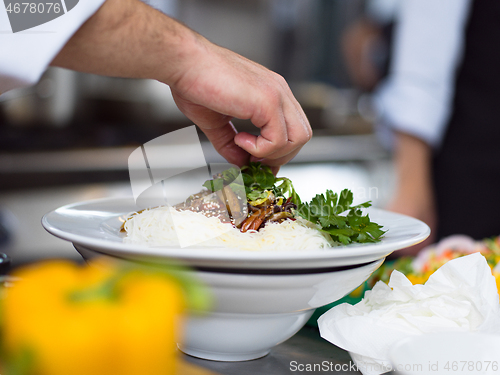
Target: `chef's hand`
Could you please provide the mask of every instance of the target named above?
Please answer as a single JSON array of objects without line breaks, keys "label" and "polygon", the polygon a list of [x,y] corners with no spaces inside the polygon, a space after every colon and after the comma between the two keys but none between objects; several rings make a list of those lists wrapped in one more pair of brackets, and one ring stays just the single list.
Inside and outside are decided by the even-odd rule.
[{"label": "chef's hand", "polygon": [[[278,167],[290,161],[311,137],[312,133],[309,123],[301,107],[295,98],[286,82],[282,77],[258,64],[228,50],[202,39],[192,59],[181,68],[183,73],[176,81],[170,84],[174,98],[180,110],[202,130],[220,154],[230,162],[241,166],[248,162],[262,159],[263,163],[272,166],[277,173]],[[255,126],[260,129],[260,135],[256,136],[246,133],[238,133],[229,120],[233,118],[250,119]]]},{"label": "chef's hand", "polygon": [[[260,65],[226,49],[215,45],[180,23],[137,0],[107,0],[102,6],[77,32],[54,59],[53,65],[91,73],[120,77],[156,79],[170,86],[178,106],[207,136],[219,153],[229,161],[238,165],[246,164],[250,160],[260,160],[269,165],[277,172],[280,166],[291,160],[311,137],[312,132],[306,116],[283,78]],[[259,136],[237,132],[230,122],[233,117],[250,120],[261,131]]]}]

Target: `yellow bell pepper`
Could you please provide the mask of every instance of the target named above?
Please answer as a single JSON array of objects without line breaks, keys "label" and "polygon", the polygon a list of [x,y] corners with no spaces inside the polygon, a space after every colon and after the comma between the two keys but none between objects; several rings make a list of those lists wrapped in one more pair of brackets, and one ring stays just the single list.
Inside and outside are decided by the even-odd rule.
[{"label": "yellow bell pepper", "polygon": [[177,352],[176,343],[179,339],[182,316],[185,306],[184,292],[179,282],[160,271],[129,266],[118,266],[108,261],[100,261],[92,266],[80,266],[67,261],[51,261],[23,268],[12,275],[19,278],[12,287],[5,288],[1,306],[2,324],[2,365],[1,374],[58,375],[138,375],[175,374]]}]

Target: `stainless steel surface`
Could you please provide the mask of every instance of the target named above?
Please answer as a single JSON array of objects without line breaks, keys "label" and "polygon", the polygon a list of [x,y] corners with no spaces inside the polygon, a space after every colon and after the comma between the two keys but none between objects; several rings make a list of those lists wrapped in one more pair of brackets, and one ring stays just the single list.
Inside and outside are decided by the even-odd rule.
[{"label": "stainless steel surface", "polygon": [[285,375],[301,373],[315,373],[356,374],[360,374],[347,352],[333,345],[320,337],[318,329],[306,326],[293,337],[273,349],[270,354],[262,358],[250,361],[240,362],[217,362],[200,359],[184,355],[184,359],[193,364],[213,371],[221,375]]},{"label": "stainless steel surface", "polygon": [[0,193],[0,206],[8,223],[10,234],[10,241],[0,246],[0,252],[4,252],[11,256],[14,265],[46,258],[69,258],[81,261],[81,257],[70,243],[62,240],[51,235],[42,228],[41,221],[42,216],[48,212],[63,205],[83,200],[96,199],[104,197],[130,195],[130,185],[123,184],[99,184],[67,187],[62,187]]}]

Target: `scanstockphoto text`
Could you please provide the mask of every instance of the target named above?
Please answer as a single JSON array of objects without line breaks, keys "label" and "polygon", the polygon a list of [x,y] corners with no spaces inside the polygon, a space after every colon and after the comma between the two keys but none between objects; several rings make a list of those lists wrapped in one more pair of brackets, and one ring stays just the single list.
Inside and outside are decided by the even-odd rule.
[{"label": "scanstockphoto text", "polygon": [[320,363],[303,363],[294,360],[290,362],[289,368],[291,372],[304,373],[316,372],[317,373],[325,372],[329,373],[342,372],[355,372],[366,371],[384,373],[395,371],[405,371],[426,374],[435,372],[440,374],[447,373],[451,374],[460,372],[465,373],[476,374],[483,371],[496,372],[500,373],[500,366],[499,361],[493,360],[454,360],[432,361],[425,363],[400,363],[395,365],[387,364],[381,364],[361,362],[337,363],[325,360]]},{"label": "scanstockphoto text", "polygon": [[325,373],[348,372],[359,372],[362,370],[376,371],[382,373],[390,372],[394,370],[391,365],[367,363],[360,362],[356,363],[352,361],[345,363],[341,363],[325,360],[320,363],[304,363],[294,360],[290,362],[290,366],[289,368],[291,372],[302,373],[309,373],[313,372],[318,373],[325,372]]}]

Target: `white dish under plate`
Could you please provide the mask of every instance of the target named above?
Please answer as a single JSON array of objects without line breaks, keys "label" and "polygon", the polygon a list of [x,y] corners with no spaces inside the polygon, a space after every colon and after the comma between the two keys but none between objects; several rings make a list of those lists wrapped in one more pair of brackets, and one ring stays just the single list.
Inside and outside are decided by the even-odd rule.
[{"label": "white dish under plate", "polygon": [[429,227],[419,220],[400,214],[373,208],[368,209],[371,220],[382,225],[387,232],[381,242],[373,244],[357,244],[340,247],[310,251],[245,251],[225,248],[175,247],[152,247],[123,243],[124,234],[119,231],[126,215],[137,210],[132,198],[107,198],[76,203],[61,207],[45,215],[42,220],[42,224],[48,232],[60,238],[94,251],[129,259],[146,259],[158,262],[170,258],[180,260],[192,266],[247,269],[305,269],[334,267],[368,263],[385,257],[394,251],[414,245],[424,240],[430,233]]},{"label": "white dish under plate", "polygon": [[209,248],[149,247],[123,243],[124,234],[119,231],[125,217],[137,209],[132,199],[121,198],[96,200],[67,205],[49,213],[42,220],[43,225],[51,234],[72,242],[77,250],[87,259],[100,254],[127,259],[156,263],[169,262],[172,258],[194,267],[192,272],[212,289],[214,309],[202,316],[188,315],[184,340],[178,344],[184,352],[197,357],[222,361],[238,361],[254,359],[267,354],[272,347],[292,336],[305,324],[316,308],[338,300],[364,282],[382,263],[386,256],[396,250],[410,246],[424,240],[430,232],[429,227],[417,219],[381,210],[369,209],[371,219],[384,226],[387,233],[380,243],[374,244],[354,245],[309,251],[244,251],[235,249]]}]

